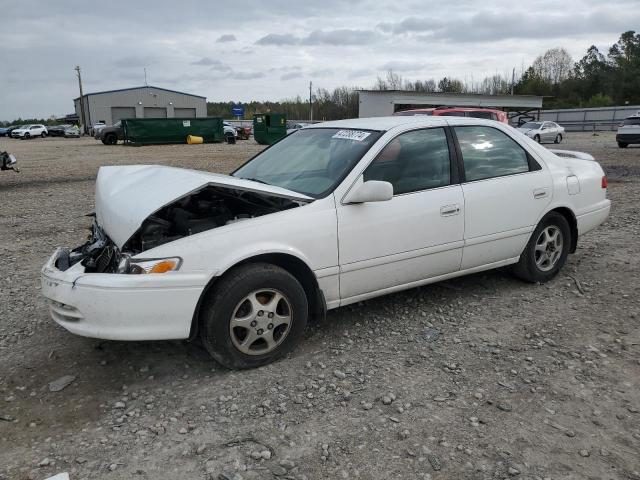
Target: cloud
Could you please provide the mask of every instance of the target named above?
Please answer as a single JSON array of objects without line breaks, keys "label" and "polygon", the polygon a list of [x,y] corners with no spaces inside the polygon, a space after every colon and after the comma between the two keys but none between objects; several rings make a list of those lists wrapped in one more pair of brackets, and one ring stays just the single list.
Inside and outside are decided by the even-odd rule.
[{"label": "cloud", "polygon": [[384,22],[377,25],[378,28],[384,32],[396,34],[400,34],[412,32],[426,32],[435,30],[440,28],[444,25],[442,22],[431,17],[428,18],[411,16],[406,18],[399,22],[394,23],[392,22]]},{"label": "cloud", "polygon": [[266,75],[262,72],[235,72],[230,75],[231,78],[238,80],[251,80],[255,79],[264,78],[265,76]]},{"label": "cloud", "polygon": [[118,59],[113,62],[113,65],[120,68],[140,68],[151,65],[157,62],[154,57],[140,56],[127,56]]},{"label": "cloud", "polygon": [[271,33],[264,36],[255,42],[258,45],[275,45],[279,46],[284,45],[294,45],[299,43],[299,39],[293,35],[289,34],[275,34]]},{"label": "cloud", "polygon": [[232,42],[237,40],[236,36],[232,34],[222,34],[216,41],[216,43],[219,43]]},{"label": "cloud", "polygon": [[422,62],[417,61],[397,60],[393,60],[379,66],[379,70],[392,70],[396,72],[412,72],[423,71],[428,68],[433,68],[433,66],[428,65]]},{"label": "cloud", "polygon": [[311,46],[324,45],[340,46],[345,45],[363,45],[371,43],[378,38],[378,33],[370,30],[337,29],[324,31],[320,30],[315,30],[305,37],[300,37],[290,34],[276,34],[272,33],[264,36],[259,39],[255,44],[262,45],[274,45],[278,46],[287,45],[307,45]]},{"label": "cloud", "polygon": [[371,43],[377,39],[378,34],[371,30],[336,29],[338,30],[323,31],[317,30],[312,32],[300,42],[305,45],[332,45],[336,46],[347,45],[362,45]]},{"label": "cloud", "polygon": [[281,76],[280,79],[283,81],[285,81],[303,77],[303,74],[300,72],[289,72],[291,73],[286,73]]}]

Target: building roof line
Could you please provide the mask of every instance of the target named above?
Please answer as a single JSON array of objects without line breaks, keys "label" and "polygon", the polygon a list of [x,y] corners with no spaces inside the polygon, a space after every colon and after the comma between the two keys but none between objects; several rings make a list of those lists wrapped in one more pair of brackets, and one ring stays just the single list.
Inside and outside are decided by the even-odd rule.
[{"label": "building roof line", "polygon": [[[158,90],[175,93],[195,97],[206,99],[206,97],[185,92],[158,87],[150,85],[147,86],[143,85],[144,86],[133,87],[118,89],[95,92],[86,93],[82,96],[87,97],[102,94],[110,93],[127,91],[143,89],[151,89]],[[73,99],[75,101],[80,99],[80,96]]]}]

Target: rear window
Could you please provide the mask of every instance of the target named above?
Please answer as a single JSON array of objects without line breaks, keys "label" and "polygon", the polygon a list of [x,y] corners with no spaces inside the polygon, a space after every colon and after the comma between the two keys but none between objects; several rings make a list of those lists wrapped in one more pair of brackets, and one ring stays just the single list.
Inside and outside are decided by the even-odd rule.
[{"label": "rear window", "polygon": [[491,112],[479,111],[474,111],[466,113],[469,117],[485,119],[494,120],[496,120],[496,114]]},{"label": "rear window", "polygon": [[633,118],[629,118],[625,119],[622,123],[622,125],[640,125],[640,117],[635,117]]},{"label": "rear window", "polygon": [[465,112],[457,111],[448,111],[440,113],[440,116],[451,116],[466,117]]}]

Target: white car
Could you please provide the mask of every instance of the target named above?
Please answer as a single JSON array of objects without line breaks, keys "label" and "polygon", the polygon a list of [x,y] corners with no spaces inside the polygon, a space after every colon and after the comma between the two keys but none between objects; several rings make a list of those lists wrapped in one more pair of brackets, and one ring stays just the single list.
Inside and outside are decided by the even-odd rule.
[{"label": "white car", "polygon": [[44,125],[40,124],[34,124],[30,125],[27,125],[14,130],[11,132],[11,136],[14,138],[28,139],[40,136],[40,137],[45,138],[48,133],[47,129]]},{"label": "white car", "polygon": [[626,118],[619,126],[616,136],[616,141],[620,149],[621,148],[625,148],[630,144],[640,144],[640,110],[633,115]]},{"label": "white car", "polygon": [[565,133],[565,128],[554,122],[548,121],[539,121],[537,122],[528,122],[519,127],[518,130],[539,143],[548,142],[552,142],[557,144],[561,142]]},{"label": "white car", "polygon": [[225,138],[228,143],[233,142],[237,139],[238,135],[238,133],[236,129],[233,125],[226,121],[223,121],[223,130],[224,136]]},{"label": "white car", "polygon": [[511,265],[520,279],[543,283],[555,277],[582,235],[606,221],[610,208],[603,169],[588,154],[547,150],[505,124],[466,117],[397,116],[329,122],[299,130],[266,149],[230,175],[161,166],[143,165],[101,167],[97,177],[93,234],[87,243],[72,250],[58,248],[42,269],[42,289],[54,320],[77,335],[119,340],[200,339],[214,358],[231,369],[261,366],[290,351],[302,335],[309,316],[378,296],[475,272]]},{"label": "white car", "polygon": [[99,122],[95,123],[89,127],[89,135],[93,137],[103,129],[107,126],[105,122]]}]

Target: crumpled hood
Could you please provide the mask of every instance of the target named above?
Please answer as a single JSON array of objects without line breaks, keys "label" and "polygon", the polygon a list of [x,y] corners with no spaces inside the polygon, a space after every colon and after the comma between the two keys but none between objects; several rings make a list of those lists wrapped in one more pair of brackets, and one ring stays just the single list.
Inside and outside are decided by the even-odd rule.
[{"label": "crumpled hood", "polygon": [[263,184],[226,175],[173,167],[150,165],[133,165],[129,166],[106,166],[99,169],[96,183],[95,206],[97,223],[116,245],[120,249],[138,229],[146,218],[168,204],[197,190],[209,185],[256,192],[260,192],[274,196],[307,202],[314,199],[302,194],[279,187]]}]

